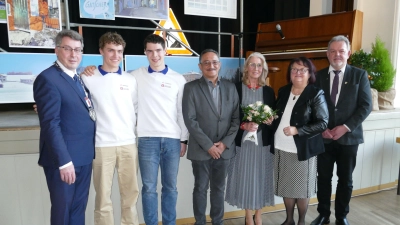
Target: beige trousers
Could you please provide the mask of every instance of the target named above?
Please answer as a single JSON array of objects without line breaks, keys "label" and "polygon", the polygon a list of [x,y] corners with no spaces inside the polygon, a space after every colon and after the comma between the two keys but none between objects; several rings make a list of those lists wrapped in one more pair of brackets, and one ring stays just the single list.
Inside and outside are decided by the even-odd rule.
[{"label": "beige trousers", "polygon": [[138,161],[138,153],[136,144],[112,147],[95,147],[96,155],[93,164],[93,182],[96,193],[95,200],[94,221],[96,225],[113,225],[114,223],[113,208],[111,198],[111,194],[112,184],[115,168],[117,169],[121,203],[121,225],[139,225],[137,210],[136,205],[139,193],[138,182],[137,184]]}]

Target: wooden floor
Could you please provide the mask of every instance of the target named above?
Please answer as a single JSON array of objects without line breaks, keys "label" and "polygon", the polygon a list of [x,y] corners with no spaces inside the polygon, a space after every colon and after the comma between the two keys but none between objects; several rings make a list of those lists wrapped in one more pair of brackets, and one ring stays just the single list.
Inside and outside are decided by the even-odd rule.
[{"label": "wooden floor", "polygon": [[[352,198],[350,204],[350,212],[347,218],[351,225],[400,225],[400,195],[397,195],[397,189],[392,189],[390,190],[385,190],[377,193],[360,196]],[[275,212],[263,214],[263,225],[280,225],[285,219],[286,215],[284,211],[279,212]],[[310,224],[318,215],[317,209],[317,205],[313,205],[309,207],[306,217],[306,224]],[[244,225],[244,218],[238,218],[236,219],[228,219],[224,221],[225,225]],[[331,222],[330,224],[335,225],[333,202],[332,203],[331,211],[333,212],[330,218]],[[295,216],[295,221],[297,222],[298,215],[296,211]]]}]

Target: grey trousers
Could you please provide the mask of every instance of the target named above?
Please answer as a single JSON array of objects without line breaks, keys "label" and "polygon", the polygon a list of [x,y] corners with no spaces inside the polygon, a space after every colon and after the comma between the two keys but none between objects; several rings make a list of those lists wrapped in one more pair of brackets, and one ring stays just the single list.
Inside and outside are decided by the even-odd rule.
[{"label": "grey trousers", "polygon": [[192,160],[192,165],[195,182],[193,193],[193,209],[195,220],[196,220],[195,225],[202,225],[206,224],[206,217],[205,213],[207,205],[207,192],[210,186],[210,204],[211,202],[210,216],[212,220],[212,225],[219,225],[223,224],[224,208],[224,200],[226,180],[227,173],[230,159],[218,158],[220,159],[212,159],[201,161]]}]

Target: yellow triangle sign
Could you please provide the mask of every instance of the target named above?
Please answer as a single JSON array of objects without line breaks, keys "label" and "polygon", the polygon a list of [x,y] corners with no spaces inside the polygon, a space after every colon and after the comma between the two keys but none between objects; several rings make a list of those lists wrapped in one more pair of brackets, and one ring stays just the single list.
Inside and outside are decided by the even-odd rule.
[{"label": "yellow triangle sign", "polygon": [[[166,40],[167,48],[167,54],[174,55],[192,55],[192,52],[187,49],[183,46],[177,41],[173,38],[168,35],[167,36]],[[168,20],[162,20],[158,23],[166,29],[182,30],[171,8],[169,10],[169,16]],[[191,47],[190,46],[183,32],[169,32],[172,34],[176,37],[183,43],[189,47]],[[157,30],[153,33],[160,36],[163,36],[163,31]]]}]

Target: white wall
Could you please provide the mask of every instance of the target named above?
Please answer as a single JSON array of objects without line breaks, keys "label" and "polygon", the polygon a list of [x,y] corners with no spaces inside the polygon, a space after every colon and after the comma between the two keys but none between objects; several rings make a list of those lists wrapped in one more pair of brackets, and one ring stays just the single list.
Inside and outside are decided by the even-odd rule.
[{"label": "white wall", "polygon": [[310,11],[309,15],[312,16],[322,15],[331,13],[332,11],[332,0],[310,0]]},{"label": "white wall", "polygon": [[367,51],[371,51],[371,43],[375,42],[375,38],[378,34],[390,52],[392,51],[394,31],[395,11],[396,11],[395,2],[397,2],[392,0],[358,0],[354,8],[363,12],[364,12],[363,25],[363,29],[362,48]]},{"label": "white wall", "polygon": [[[399,2],[391,0],[357,0],[357,3],[354,8],[364,12],[363,27],[362,48],[368,52],[371,51],[371,45],[375,40],[376,36],[379,36],[389,51],[391,55],[392,62],[395,68],[400,68],[399,53],[398,49],[399,45],[399,21],[400,17]],[[395,88],[398,93],[395,99],[395,107],[400,107],[400,70],[397,69],[395,84]]]},{"label": "white wall", "polygon": [[394,63],[398,62],[397,63],[397,66],[395,63],[395,67],[397,68],[397,76],[395,79],[395,88],[397,91],[397,96],[395,99],[394,105],[396,108],[400,108],[400,49],[399,51],[400,45],[400,2],[396,0],[395,7],[395,12],[394,27],[393,44],[392,49],[393,55],[392,53],[393,58],[392,58]]}]

